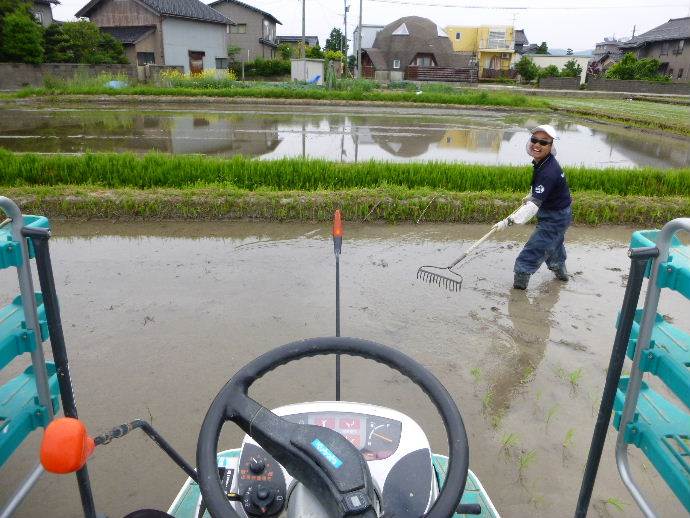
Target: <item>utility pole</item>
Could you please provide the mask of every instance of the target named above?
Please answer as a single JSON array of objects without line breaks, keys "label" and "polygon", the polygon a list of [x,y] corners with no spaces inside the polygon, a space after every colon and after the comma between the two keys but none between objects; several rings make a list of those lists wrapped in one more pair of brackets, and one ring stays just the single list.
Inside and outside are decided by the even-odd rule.
[{"label": "utility pole", "polygon": [[358,38],[357,49],[357,78],[360,79],[362,78],[362,51],[361,47],[362,39],[362,0],[360,0],[359,5],[359,20],[358,33],[357,40]]},{"label": "utility pole", "polygon": [[341,40],[341,50],[347,60],[347,15],[349,8],[347,4],[347,0],[344,0],[344,34]]},{"label": "utility pole", "polygon": [[306,83],[307,79],[307,72],[306,51],[306,42],[305,29],[306,9],[305,5],[307,0],[302,0],[302,49],[303,71],[303,79]]}]

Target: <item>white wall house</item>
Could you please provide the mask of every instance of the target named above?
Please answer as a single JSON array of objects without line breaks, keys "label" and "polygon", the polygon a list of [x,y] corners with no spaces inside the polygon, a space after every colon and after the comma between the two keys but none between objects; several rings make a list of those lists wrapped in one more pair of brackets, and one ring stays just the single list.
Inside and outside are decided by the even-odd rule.
[{"label": "white wall house", "polygon": [[[227,69],[227,41],[226,26],[217,24],[211,24],[176,18],[164,18],[162,23],[163,47],[166,65],[184,66],[185,73],[190,73],[190,62],[194,57],[194,53],[199,53],[203,63],[203,70],[222,68]],[[224,60],[223,66],[217,66],[217,60]]]},{"label": "white wall house", "polygon": [[588,63],[590,58],[586,57],[569,55],[563,56],[558,56],[539,54],[525,54],[530,58],[531,58],[536,65],[542,68],[545,68],[551,65],[556,65],[560,71],[567,62],[574,59],[579,64],[582,69],[582,72],[580,78],[580,84],[584,84],[585,82]]}]

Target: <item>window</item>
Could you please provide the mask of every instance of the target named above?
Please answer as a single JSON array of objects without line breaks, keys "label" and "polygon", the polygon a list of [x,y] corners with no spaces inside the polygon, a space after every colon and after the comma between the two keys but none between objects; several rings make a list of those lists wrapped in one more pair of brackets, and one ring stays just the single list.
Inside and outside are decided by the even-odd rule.
[{"label": "window", "polygon": [[458,42],[461,38],[461,34],[460,32],[456,32],[455,37],[455,38]]},{"label": "window", "polygon": [[669,44],[666,40],[665,42],[662,42],[661,51],[660,50],[660,55],[667,55],[668,53],[669,48]]},{"label": "window", "polygon": [[393,62],[393,68],[395,69],[399,69],[400,67],[400,60],[398,59],[394,59]]},{"label": "window", "polygon": [[230,33],[233,34],[246,34],[246,29],[247,25],[245,24],[236,24],[238,25],[230,26]]},{"label": "window", "polygon": [[488,43],[487,48],[503,48],[507,47],[506,36],[505,29],[490,29],[488,37]]},{"label": "window", "polygon": [[227,70],[229,66],[229,59],[227,58],[215,58],[216,68],[216,69],[223,70]]},{"label": "window", "polygon": [[673,78],[674,69],[670,68],[668,74],[670,78]]},{"label": "window", "polygon": [[433,54],[425,54],[421,53],[416,55],[411,64],[413,65],[427,67],[431,67],[436,66],[435,60]]},{"label": "window", "polygon": [[33,13],[35,18],[38,23],[43,24],[43,14],[40,12],[36,12],[34,13]]},{"label": "window", "polygon": [[680,79],[683,77],[684,69],[682,68],[680,68],[678,72],[678,74],[677,78]]},{"label": "window", "polygon": [[137,52],[137,65],[142,66],[149,64],[155,64],[155,54],[152,52]]},{"label": "window", "polygon": [[673,52],[675,54],[681,54],[683,53],[684,45],[684,40],[679,40],[677,43],[676,47]]},{"label": "window", "polygon": [[407,27],[405,23],[402,23],[396,30],[392,32],[392,35],[409,35],[409,32]]}]

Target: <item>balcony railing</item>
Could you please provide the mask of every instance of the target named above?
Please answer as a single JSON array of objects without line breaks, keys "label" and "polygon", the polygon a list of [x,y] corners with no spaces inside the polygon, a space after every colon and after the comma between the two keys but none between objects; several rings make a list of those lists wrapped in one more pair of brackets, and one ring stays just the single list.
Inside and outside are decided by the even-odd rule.
[{"label": "balcony railing", "polygon": [[488,49],[514,50],[514,45],[512,40],[504,39],[491,39],[489,40],[480,40],[479,47],[481,50]]}]

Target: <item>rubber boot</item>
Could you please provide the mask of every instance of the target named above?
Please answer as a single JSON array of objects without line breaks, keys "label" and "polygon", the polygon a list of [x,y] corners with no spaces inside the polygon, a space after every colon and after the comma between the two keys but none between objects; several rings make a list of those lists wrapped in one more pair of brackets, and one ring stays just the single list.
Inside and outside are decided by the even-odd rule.
[{"label": "rubber boot", "polygon": [[549,267],[550,270],[553,271],[556,278],[564,282],[568,282],[569,280],[568,274],[565,265],[563,265],[565,264],[554,267]]},{"label": "rubber boot", "polygon": [[515,289],[526,290],[531,276],[529,273],[521,272],[515,272],[514,279],[514,283],[513,288]]}]

